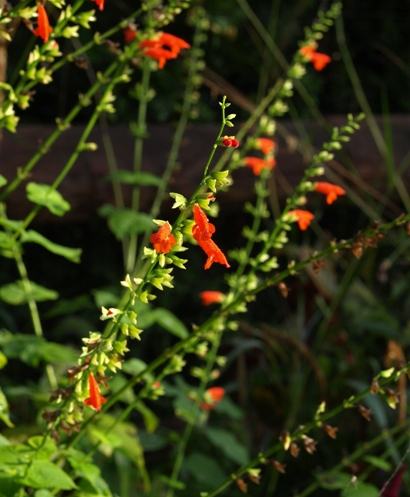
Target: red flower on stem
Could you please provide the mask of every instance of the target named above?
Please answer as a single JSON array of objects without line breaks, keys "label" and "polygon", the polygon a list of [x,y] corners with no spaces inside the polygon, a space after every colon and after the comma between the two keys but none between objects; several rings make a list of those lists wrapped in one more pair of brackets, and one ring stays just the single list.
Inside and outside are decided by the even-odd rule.
[{"label": "red flower on stem", "polygon": [[228,269],[230,266],[225,256],[218,246],[213,241],[211,237],[215,230],[215,226],[210,222],[205,214],[199,206],[200,205],[194,204],[193,210],[195,223],[192,229],[192,233],[193,237],[204,251],[208,257],[204,267],[205,269],[209,269],[214,262],[217,262],[225,265]]},{"label": "red flower on stem", "polygon": [[316,191],[325,195],[326,195],[326,201],[328,205],[332,204],[336,200],[338,196],[345,195],[345,190],[338,186],[327,182],[317,182],[314,187]]},{"label": "red flower on stem", "polygon": [[276,165],[276,160],[273,158],[267,159],[263,159],[251,156],[249,156],[244,158],[245,167],[246,166],[252,168],[254,174],[258,176],[261,174],[262,169],[267,169],[265,168],[271,169],[275,167]]},{"label": "red flower on stem", "polygon": [[99,386],[92,372],[89,376],[89,393],[90,397],[85,400],[84,404],[88,405],[95,409],[98,413],[101,409],[102,404],[107,401],[100,393]]},{"label": "red flower on stem", "polygon": [[306,230],[309,226],[311,222],[314,218],[314,216],[311,212],[304,210],[300,210],[296,209],[298,210],[292,210],[288,212],[286,217],[289,218],[287,219],[292,218],[298,223],[299,227],[302,231]]},{"label": "red flower on stem", "polygon": [[165,66],[166,61],[172,59],[176,58],[182,49],[190,48],[190,45],[182,39],[168,33],[161,33],[157,39],[151,40],[145,40],[140,43],[140,47],[144,49],[144,54],[151,58],[158,60],[158,68],[161,69]]},{"label": "red flower on stem", "polygon": [[268,138],[267,138],[262,137],[257,139],[257,147],[261,150],[263,154],[267,155],[271,153],[275,147],[276,145],[274,141]]},{"label": "red flower on stem", "polygon": [[42,5],[38,5],[38,27],[32,31],[33,33],[43,39],[44,43],[48,41],[50,33],[52,32],[52,28],[50,27],[47,13],[45,7]]},{"label": "red flower on stem", "polygon": [[211,387],[205,391],[204,397],[204,401],[200,403],[200,407],[203,411],[207,411],[214,410],[219,402],[222,400],[225,394],[225,389],[221,387]]},{"label": "red flower on stem", "polygon": [[176,239],[171,233],[172,228],[168,221],[159,228],[158,232],[151,235],[149,241],[154,245],[154,249],[159,253],[163,253],[165,254],[171,251],[172,247],[176,244]]},{"label": "red flower on stem", "polygon": [[202,305],[206,306],[210,305],[214,303],[221,303],[225,295],[220,292],[216,291],[204,291],[199,294],[202,301]]},{"label": "red flower on stem", "polygon": [[100,11],[102,11],[104,8],[104,0],[91,0],[94,1],[96,3]]},{"label": "red flower on stem", "polygon": [[136,37],[136,30],[129,27],[123,29],[123,31],[124,42],[127,44],[133,43],[131,42],[134,41]]},{"label": "red flower on stem", "polygon": [[309,45],[301,47],[300,52],[303,56],[307,58],[314,66],[315,70],[320,71],[329,63],[333,60],[327,55],[322,53],[317,53],[315,47]]}]

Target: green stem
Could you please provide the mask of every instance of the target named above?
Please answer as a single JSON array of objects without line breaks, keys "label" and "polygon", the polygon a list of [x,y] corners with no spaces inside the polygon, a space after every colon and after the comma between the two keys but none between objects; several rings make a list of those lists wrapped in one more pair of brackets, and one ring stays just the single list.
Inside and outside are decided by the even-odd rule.
[{"label": "green stem", "polygon": [[[191,435],[200,409],[198,401],[192,408],[190,417],[188,423],[185,428],[182,438],[179,442],[177,455],[175,459],[173,470],[171,476],[170,483],[166,497],[174,497],[174,488],[171,483],[178,481],[178,477],[184,460],[186,448]],[[202,376],[200,385],[197,392],[200,399],[202,398],[209,380],[214,365],[222,336],[221,332],[215,335],[215,336],[211,351],[207,359],[207,363]]]},{"label": "green stem", "polygon": [[[151,71],[151,61],[146,57],[143,61],[142,80],[139,92],[140,105],[139,106],[137,123],[136,127],[138,134],[135,141],[133,169],[134,173],[137,174],[141,171],[143,148],[143,140],[145,139],[146,131],[146,120],[147,106],[149,99],[149,86]],[[129,237],[128,250],[125,262],[125,267],[126,273],[130,273],[134,269],[137,249],[137,234],[134,234]],[[134,212],[138,212],[140,205],[140,185],[134,184],[132,192],[132,200],[131,207]]]}]

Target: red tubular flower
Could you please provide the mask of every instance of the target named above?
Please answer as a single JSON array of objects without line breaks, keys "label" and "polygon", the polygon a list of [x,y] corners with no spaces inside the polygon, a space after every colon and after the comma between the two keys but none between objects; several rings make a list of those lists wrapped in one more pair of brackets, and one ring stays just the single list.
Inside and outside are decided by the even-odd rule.
[{"label": "red tubular flower", "polygon": [[275,167],[276,165],[276,160],[273,158],[267,159],[263,159],[251,156],[249,156],[244,158],[245,167],[246,166],[252,168],[254,174],[259,176],[261,173],[262,169],[266,168],[271,169]]},{"label": "red tubular flower", "polygon": [[207,389],[204,395],[204,402],[200,402],[200,407],[203,411],[207,411],[214,410],[219,402],[222,400],[225,394],[225,389],[221,387],[212,387]]},{"label": "red tubular flower", "polygon": [[101,410],[102,405],[106,400],[100,393],[99,386],[93,374],[89,374],[89,393],[90,397],[85,400],[84,404],[88,405],[94,408],[97,412]]},{"label": "red tubular flower", "polygon": [[328,55],[316,52],[315,48],[311,46],[305,46],[300,48],[300,53],[310,61],[314,65],[315,70],[320,71],[332,60]]},{"label": "red tubular flower", "polygon": [[161,45],[164,45],[168,47],[171,51],[177,55],[178,55],[181,49],[189,49],[190,45],[182,39],[171,34],[167,33],[162,33],[158,41],[159,41]]},{"label": "red tubular flower", "polygon": [[178,55],[181,49],[185,49],[190,48],[190,45],[182,39],[168,33],[161,33],[157,39],[151,40],[145,40],[140,43],[140,47],[145,49],[144,54],[151,58],[158,60],[158,68],[162,69],[168,59],[175,59]]},{"label": "red tubular flower", "polygon": [[207,217],[199,205],[195,204],[193,210],[195,223],[192,229],[192,234],[197,243],[204,251],[208,257],[204,267],[205,269],[209,269],[214,262],[217,262],[225,265],[228,269],[230,266],[225,256],[218,246],[213,241],[211,237],[215,230],[215,226],[211,223],[209,221]]},{"label": "red tubular flower", "polygon": [[315,191],[326,195],[326,201],[328,205],[332,204],[336,200],[338,196],[345,195],[345,190],[338,186],[327,182],[317,182],[315,185]]},{"label": "red tubular flower", "polygon": [[261,150],[263,154],[267,155],[271,153],[275,147],[276,145],[274,141],[270,139],[261,137],[257,139],[257,147]]},{"label": "red tubular flower", "polygon": [[151,47],[153,48],[148,48],[144,51],[145,55],[149,56],[151,58],[158,60],[158,68],[161,69],[165,66],[166,61],[171,59],[175,59],[177,56],[176,54],[171,52],[168,50],[158,47]]},{"label": "red tubular flower", "polygon": [[158,232],[151,235],[149,241],[154,245],[154,249],[159,253],[163,253],[165,254],[169,252],[176,243],[176,239],[171,233],[171,225],[167,222],[159,228]]},{"label": "red tubular flower", "polygon": [[131,27],[126,27],[128,28],[123,29],[123,35],[125,44],[129,44],[133,42],[131,41],[134,41],[136,37],[136,32],[135,30],[130,28]]},{"label": "red tubular flower", "polygon": [[202,301],[202,305],[206,306],[210,305],[214,303],[219,303],[223,301],[224,296],[221,292],[215,291],[204,291],[199,294]]},{"label": "red tubular flower", "polygon": [[44,42],[47,42],[49,38],[49,34],[52,32],[52,28],[49,26],[49,22],[47,13],[45,7],[42,5],[38,5],[38,27],[32,31],[33,33],[43,39]]},{"label": "red tubular flower", "polygon": [[104,0],[91,0],[94,1],[96,3],[100,11],[102,11],[104,8]]},{"label": "red tubular flower", "polygon": [[314,216],[311,212],[304,210],[292,210],[288,212],[287,216],[293,218],[298,222],[299,228],[303,231],[307,229],[314,218]]}]

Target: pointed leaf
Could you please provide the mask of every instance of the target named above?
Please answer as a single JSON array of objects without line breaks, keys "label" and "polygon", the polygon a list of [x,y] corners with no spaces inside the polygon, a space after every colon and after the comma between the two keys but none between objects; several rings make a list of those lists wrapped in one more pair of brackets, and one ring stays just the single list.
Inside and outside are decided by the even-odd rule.
[{"label": "pointed leaf", "polygon": [[53,290],[48,289],[30,281],[30,289],[27,291],[22,280],[14,282],[0,287],[0,299],[12,305],[21,305],[27,303],[30,299],[39,302],[51,300],[56,300],[58,297],[58,293]]},{"label": "pointed leaf", "polygon": [[70,490],[76,488],[76,486],[74,482],[66,472],[56,465],[50,462],[42,460],[33,460],[29,466],[25,477],[20,480],[23,484],[39,489],[50,488],[56,488],[62,490]]},{"label": "pointed leaf", "polygon": [[130,209],[119,209],[108,216],[108,227],[116,237],[118,240],[122,240],[125,236],[143,233],[147,231],[151,231],[154,226],[151,217],[143,213],[138,213]]},{"label": "pointed leaf", "polygon": [[144,172],[134,172],[126,170],[121,170],[117,172],[109,175],[108,174],[107,179],[111,180],[115,180],[125,184],[147,186],[160,186],[163,182],[161,178],[150,173]]},{"label": "pointed leaf", "polygon": [[231,432],[218,428],[212,428],[208,427],[205,432],[205,434],[208,440],[221,450],[227,457],[236,463],[240,465],[247,464],[249,461],[249,454],[245,446],[238,441]]},{"label": "pointed leaf", "polygon": [[80,263],[80,259],[82,251],[82,249],[78,249],[66,247],[55,243],[49,240],[43,236],[39,233],[33,230],[30,230],[22,233],[21,240],[23,243],[30,242],[36,243],[41,245],[48,250],[53,253],[60,256],[64,257],[72,262],[76,263]]},{"label": "pointed leaf", "polygon": [[168,331],[178,337],[182,339],[186,338],[190,334],[186,327],[173,313],[168,310],[164,308],[158,308],[153,311],[155,316],[156,322]]},{"label": "pointed leaf", "polygon": [[62,216],[71,208],[69,203],[65,200],[59,192],[51,189],[50,185],[34,183],[33,181],[27,184],[26,190],[27,198],[32,202],[45,207],[53,214],[58,216]]}]

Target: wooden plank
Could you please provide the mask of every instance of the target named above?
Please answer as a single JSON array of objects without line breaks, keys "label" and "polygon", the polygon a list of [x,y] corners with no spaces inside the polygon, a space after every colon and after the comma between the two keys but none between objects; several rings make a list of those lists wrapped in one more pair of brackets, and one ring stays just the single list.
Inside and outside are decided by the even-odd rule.
[{"label": "wooden plank", "polygon": [[[94,152],[83,152],[59,189],[72,206],[71,210],[62,220],[85,220],[95,217],[97,209],[105,203],[114,203],[112,186],[104,178],[108,173],[108,166],[99,130],[95,128],[89,140],[98,143],[98,150]],[[386,170],[382,156],[375,143],[365,123],[347,144],[342,155],[330,167],[341,179],[358,188],[353,173],[349,172],[349,164],[353,164],[363,181],[381,189],[386,185]],[[189,125],[185,134],[178,161],[179,165],[171,180],[170,191],[176,191],[188,196],[193,192],[201,178],[203,169],[220,125]],[[66,163],[81,136],[84,126],[72,126],[60,138],[32,171],[29,177],[6,201],[9,218],[20,219],[25,217],[33,206],[25,197],[24,184],[30,181],[51,184]],[[54,126],[42,125],[20,125],[17,134],[5,133],[0,154],[0,173],[10,180],[14,177],[18,168],[22,168],[53,130]],[[306,154],[295,151],[298,144],[296,127],[289,121],[280,121],[278,128],[277,176],[279,198],[284,198],[287,185],[294,187],[302,176],[306,161]],[[174,129],[169,125],[154,125],[149,127],[149,137],[144,144],[143,170],[159,175],[164,171]],[[234,186],[228,191],[217,196],[226,213],[237,211],[253,194],[252,188],[253,176],[251,170],[244,168],[234,172]],[[396,167],[410,155],[410,116],[395,115],[390,117]],[[109,128],[119,169],[132,169],[134,139],[127,126],[120,125]],[[313,121],[303,120],[297,125],[303,127],[316,149],[326,138],[328,134]],[[143,188],[141,199],[142,209],[147,209],[153,200],[154,188]],[[62,221],[43,208],[38,217],[38,221]],[[346,121],[344,116],[329,117],[330,125],[341,125]],[[130,198],[130,188],[123,188],[127,203]],[[172,203],[168,199],[163,208],[168,210]],[[406,171],[404,179],[407,184],[410,178]],[[382,129],[381,119],[377,119],[378,125]]]}]

